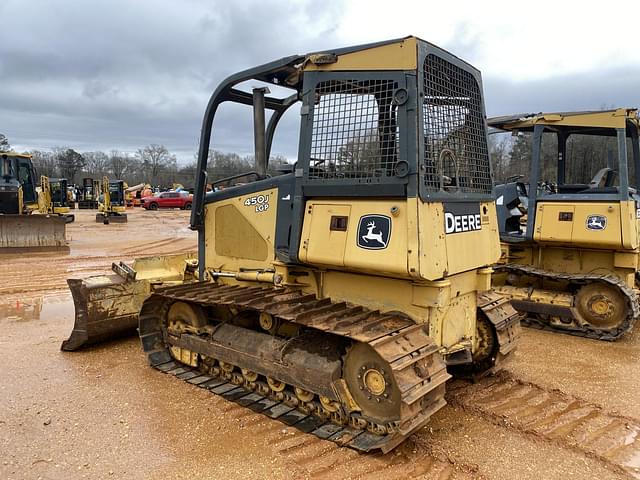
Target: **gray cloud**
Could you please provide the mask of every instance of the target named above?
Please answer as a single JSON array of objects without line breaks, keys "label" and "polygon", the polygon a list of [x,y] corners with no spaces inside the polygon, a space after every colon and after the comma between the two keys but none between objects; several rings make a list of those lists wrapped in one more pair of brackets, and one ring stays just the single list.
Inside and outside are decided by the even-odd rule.
[{"label": "gray cloud", "polygon": [[[82,150],[119,148],[129,152],[150,143],[163,143],[183,161],[191,161],[198,141],[201,118],[210,95],[218,83],[226,76],[240,70],[284,56],[343,45],[339,29],[356,27],[369,37],[364,26],[340,25],[342,3],[338,0],[212,2],[205,0],[191,0],[159,2],[150,0],[118,0],[87,2],[83,0],[4,0],[0,5],[0,19],[29,19],[0,30],[0,131],[6,134],[14,145],[27,149],[66,145]],[[505,78],[485,77],[487,111],[490,115],[522,111],[577,109],[640,104],[638,84],[640,69],[609,71],[604,65],[601,70],[568,77],[514,83]],[[244,154],[251,152],[252,142],[250,110],[246,107],[224,108],[217,123],[212,147]],[[481,33],[462,23],[456,27],[455,41],[444,47],[475,64],[487,56]],[[294,158],[297,146],[298,110],[292,109],[284,119],[274,144],[274,153]]]},{"label": "gray cloud", "polygon": [[[132,150],[149,143],[163,143],[183,159],[192,159],[198,137],[202,113],[215,86],[226,76],[242,69],[280,57],[327,45],[325,38],[335,28],[337,2],[278,2],[274,1],[230,2],[185,1],[167,2],[114,0],[107,2],[66,1],[62,2],[9,0],[0,5],[0,18],[29,18],[28,28],[0,29],[0,128],[14,144],[29,148],[44,148],[56,145],[68,145],[83,149],[115,147]],[[240,119],[225,114],[215,147],[243,150],[234,140]]]},{"label": "gray cloud", "polygon": [[485,99],[488,115],[492,116],[512,113],[550,111],[592,110],[615,107],[640,107],[640,66],[622,69],[602,69],[597,72],[584,72],[584,73],[523,82],[511,82],[507,79],[489,77],[484,79]]}]

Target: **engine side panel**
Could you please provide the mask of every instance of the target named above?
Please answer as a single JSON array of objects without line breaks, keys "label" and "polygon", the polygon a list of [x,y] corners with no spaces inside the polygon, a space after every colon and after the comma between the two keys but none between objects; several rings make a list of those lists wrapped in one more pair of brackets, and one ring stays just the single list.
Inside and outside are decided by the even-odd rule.
[{"label": "engine side panel", "polygon": [[269,188],[262,190],[245,193],[239,192],[239,196],[232,196],[213,203],[209,203],[205,207],[206,226],[205,231],[205,262],[207,268],[237,271],[241,268],[251,268],[262,269],[272,267],[275,256],[275,244],[276,214],[278,203],[278,188]]},{"label": "engine side panel", "polygon": [[416,213],[410,211],[409,203],[404,199],[372,200],[346,199],[342,200],[308,200],[306,205],[299,258],[307,264],[368,272],[372,274],[409,277],[407,258],[408,219]]},{"label": "engine side panel", "polygon": [[627,202],[538,202],[536,209],[536,218],[534,232],[534,240],[538,242],[571,244],[577,246],[606,249],[618,249],[625,250],[638,248],[638,240],[635,204],[632,200]]},{"label": "engine side panel", "polygon": [[495,206],[494,202],[465,202],[463,203],[419,203],[420,275],[427,280],[433,280],[468,271],[496,263],[500,257],[499,236]]}]

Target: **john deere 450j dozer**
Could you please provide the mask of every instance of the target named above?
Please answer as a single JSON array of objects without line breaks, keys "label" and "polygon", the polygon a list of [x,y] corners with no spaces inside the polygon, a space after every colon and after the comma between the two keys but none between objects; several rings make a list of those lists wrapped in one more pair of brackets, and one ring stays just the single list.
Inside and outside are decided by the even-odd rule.
[{"label": "john deere 450j dozer", "polygon": [[623,109],[607,111],[552,113],[501,117],[488,120],[490,126],[524,136],[530,136],[531,166],[527,181],[518,181],[496,186],[496,192],[504,256],[495,276],[496,290],[513,299],[514,306],[527,315],[526,324],[596,339],[614,340],[631,329],[640,312],[638,300],[638,279],[640,248],[640,150],[638,142],[640,123],[635,109]]},{"label": "john deere 450j dozer", "polygon": [[30,155],[11,152],[2,152],[0,156],[0,253],[26,250],[68,250],[66,238],[65,219],[56,215],[38,214],[40,198],[41,194],[37,190],[37,177]]},{"label": "john deere 450j dozer", "polygon": [[[198,281],[153,289],[139,311],[139,334],[151,365],[307,431],[361,450],[391,450],[445,404],[444,393],[449,371],[472,375],[484,374],[513,349],[519,330],[519,316],[506,300],[490,290],[492,268],[500,255],[497,219],[493,198],[480,74],[475,68],[446,52],[414,37],[281,59],[228,77],[213,94],[205,114],[200,143],[191,227],[198,231]],[[257,181],[206,194],[208,148],[217,109],[224,101],[253,106]],[[298,160],[291,173],[271,178],[265,176],[273,135],[283,114],[295,104],[301,112]],[[269,84],[292,91],[289,96],[269,96],[267,88],[240,89],[244,82]],[[265,126],[265,108],[274,112]]]}]

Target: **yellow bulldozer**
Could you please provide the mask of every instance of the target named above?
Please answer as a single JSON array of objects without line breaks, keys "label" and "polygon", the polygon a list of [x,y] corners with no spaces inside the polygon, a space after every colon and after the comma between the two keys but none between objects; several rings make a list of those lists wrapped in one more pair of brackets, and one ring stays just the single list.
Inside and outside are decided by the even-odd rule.
[{"label": "yellow bulldozer", "polygon": [[616,110],[533,114],[491,118],[487,123],[494,128],[528,138],[530,153],[530,172],[521,172],[523,179],[496,186],[498,212],[504,255],[494,277],[495,290],[512,299],[513,306],[528,316],[524,321],[528,325],[601,340],[614,340],[630,330],[640,313],[638,284],[640,249],[640,150],[638,141],[640,122],[635,109],[620,108]]},{"label": "yellow bulldozer", "polygon": [[9,253],[26,249],[43,251],[50,250],[63,251],[68,249],[66,235],[65,218],[55,214],[39,214],[40,201],[37,183],[37,175],[30,155],[13,152],[1,152],[0,157],[0,253]]},{"label": "yellow bulldozer", "polygon": [[98,212],[96,215],[96,222],[107,224],[111,222],[118,223],[127,223],[125,192],[125,183],[121,180],[110,180],[104,175],[102,183],[102,193],[99,197],[98,206]]},{"label": "yellow bulldozer", "polygon": [[[389,451],[429,421],[429,417],[445,405],[445,384],[452,374],[482,376],[514,349],[519,332],[519,316],[504,297],[491,290],[492,266],[501,255],[487,144],[487,133],[480,73],[474,67],[440,48],[415,37],[283,58],[230,76],[214,91],[206,110],[201,133],[191,228],[198,232],[198,259],[154,258],[152,267],[115,265],[117,288],[107,281],[68,280],[76,303],[76,341],[65,345],[70,350],[92,340],[92,328],[114,328],[137,315],[140,338],[152,366],[312,434],[363,451]],[[252,107],[256,166],[252,181],[207,193],[207,158],[217,107],[226,102]],[[301,113],[298,159],[291,172],[270,178],[266,173],[272,140],[282,116],[294,105]],[[162,261],[174,265],[163,281]],[[248,92],[241,84],[261,85]],[[271,96],[267,84],[282,93]]]}]

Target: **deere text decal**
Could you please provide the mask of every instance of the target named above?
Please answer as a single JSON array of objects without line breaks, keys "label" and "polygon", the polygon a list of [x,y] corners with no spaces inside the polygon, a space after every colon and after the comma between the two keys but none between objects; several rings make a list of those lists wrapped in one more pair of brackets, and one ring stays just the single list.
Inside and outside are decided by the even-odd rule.
[{"label": "deere text decal", "polygon": [[480,207],[479,203],[444,203],[445,217],[445,234],[452,234],[473,231],[479,231],[482,227],[481,222]]}]

